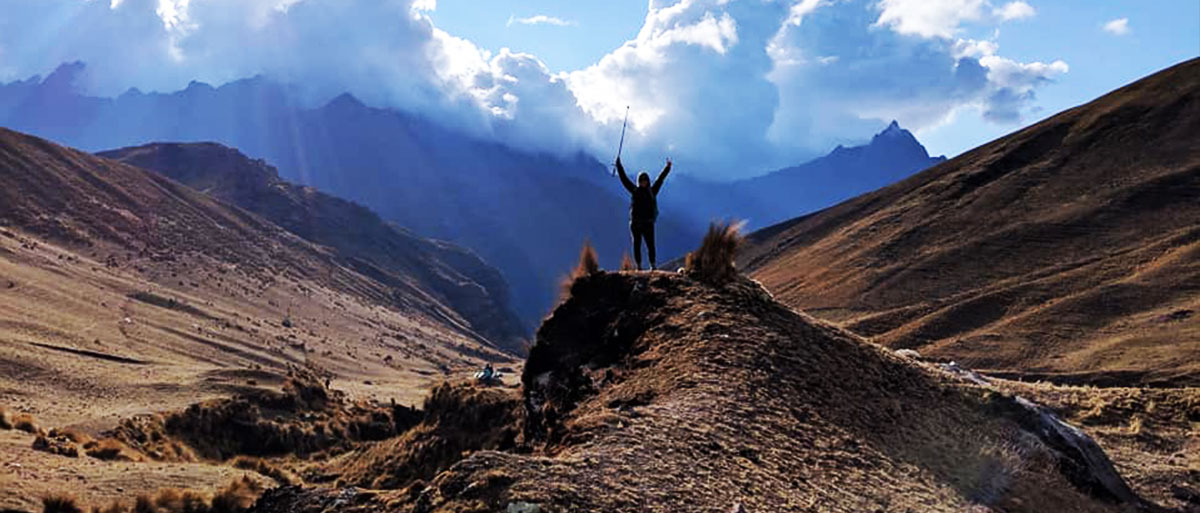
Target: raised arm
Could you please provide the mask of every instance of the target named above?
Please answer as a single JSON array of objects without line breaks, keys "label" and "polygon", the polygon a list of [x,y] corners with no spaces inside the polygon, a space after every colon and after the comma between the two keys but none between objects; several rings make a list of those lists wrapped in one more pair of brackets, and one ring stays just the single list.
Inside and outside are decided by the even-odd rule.
[{"label": "raised arm", "polygon": [[652,187],[653,192],[657,194],[662,186],[672,167],[672,163],[669,158],[664,168],[654,183]]},{"label": "raised arm", "polygon": [[623,185],[631,194],[636,191],[636,187],[633,183],[628,177],[619,158],[618,158],[615,163],[621,181]]}]

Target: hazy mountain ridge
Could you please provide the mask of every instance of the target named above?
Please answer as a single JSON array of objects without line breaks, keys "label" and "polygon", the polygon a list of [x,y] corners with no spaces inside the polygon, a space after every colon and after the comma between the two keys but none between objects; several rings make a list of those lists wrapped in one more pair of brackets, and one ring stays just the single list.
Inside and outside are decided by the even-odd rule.
[{"label": "hazy mountain ridge", "polygon": [[831,319],[890,346],[915,348],[931,356],[953,359],[1000,373],[1073,382],[1121,384],[1196,384],[1200,343],[1200,211],[1200,93],[1200,60],[1193,59],[1138,81],[1084,105],[1059,114],[898,183],[819,212],[756,232],[742,263],[785,303]]},{"label": "hazy mountain ridge", "polygon": [[[536,323],[555,300],[559,276],[569,268],[583,239],[591,239],[604,263],[614,265],[629,245],[626,194],[605,164],[583,154],[568,158],[524,152],[464,135],[437,122],[397,111],[369,107],[347,94],[320,105],[304,105],[284,86],[261,77],[236,81],[217,87],[195,82],[175,93],[143,93],[133,89],[115,98],[96,98],[78,94],[73,85],[84,64],[65,64],[49,76],[0,85],[0,123],[91,151],[163,141],[190,142],[216,141],[276,165],[285,179],[357,202],[421,236],[446,240],[468,247],[503,272],[512,289],[513,305],[526,325]],[[694,180],[679,168],[664,187],[657,233],[660,262],[680,255],[711,218],[747,218],[753,228],[807,212],[905,176],[934,162],[910,135],[906,138],[877,137],[866,146],[839,149],[813,162],[753,179],[722,183]],[[663,163],[627,162],[628,169],[657,173]]]},{"label": "hazy mountain ridge", "polygon": [[705,223],[712,219],[745,219],[750,229],[764,227],[803,214],[825,208],[855,196],[890,184],[944,161],[945,156],[931,157],[913,135],[894,121],[864,144],[850,147],[838,146],[828,154],[799,165],[777,170],[755,177],[725,182],[705,181],[682,177],[675,181],[673,194],[664,196],[664,203],[689,213],[695,221]]},{"label": "hazy mountain ridge", "polygon": [[[527,324],[537,322],[557,295],[557,281],[573,262],[580,243],[587,238],[602,250],[602,259],[615,264],[628,244],[625,193],[614,179],[599,182],[585,179],[589,174],[606,177],[609,171],[593,159],[581,156],[570,159],[520,152],[496,143],[474,139],[425,119],[396,111],[368,107],[347,94],[315,107],[302,106],[286,88],[262,77],[235,81],[216,88],[195,81],[185,90],[167,94],[131,91],[116,98],[93,98],[77,94],[70,85],[83,64],[64,65],[43,81],[32,79],[0,86],[0,123],[93,151],[160,141],[216,141],[275,164],[284,178],[367,206],[385,218],[418,234],[463,244],[503,271],[512,289],[513,305]],[[661,256],[681,253],[683,239],[693,237],[699,230],[665,210],[658,232]]]},{"label": "hazy mountain ridge", "polygon": [[222,200],[258,214],[309,241],[334,248],[343,264],[407,294],[432,294],[435,300],[457,311],[470,325],[471,329],[509,351],[518,352],[527,332],[510,308],[508,286],[499,272],[482,261],[468,250],[444,242],[421,239],[404,230],[386,223],[365,207],[325,194],[310,187],[298,186],[281,180],[275,168],[260,160],[251,160],[235,150],[213,143],[157,143],[103,152],[98,155],[157,172]]}]

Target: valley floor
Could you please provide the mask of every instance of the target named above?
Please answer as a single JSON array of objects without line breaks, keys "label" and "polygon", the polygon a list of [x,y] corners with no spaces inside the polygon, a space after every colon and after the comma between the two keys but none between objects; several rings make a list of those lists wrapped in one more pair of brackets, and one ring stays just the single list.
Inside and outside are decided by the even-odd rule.
[{"label": "valley floor", "polygon": [[[285,275],[268,279],[185,252],[167,262],[100,247],[79,249],[58,245],[0,226],[0,406],[9,418],[28,414],[42,431],[69,427],[94,437],[134,415],[178,411],[197,403],[257,389],[279,389],[290,366],[314,365],[332,373],[331,387],[346,392],[349,399],[418,406],[430,388],[448,377],[467,376],[487,360],[502,368],[517,364],[509,357],[456,334],[418,316],[401,313]],[[84,456],[73,458],[32,450],[34,434],[0,428],[0,507],[34,511],[46,493],[68,491],[90,505],[169,487],[215,489],[248,472],[219,464],[104,461]]]}]

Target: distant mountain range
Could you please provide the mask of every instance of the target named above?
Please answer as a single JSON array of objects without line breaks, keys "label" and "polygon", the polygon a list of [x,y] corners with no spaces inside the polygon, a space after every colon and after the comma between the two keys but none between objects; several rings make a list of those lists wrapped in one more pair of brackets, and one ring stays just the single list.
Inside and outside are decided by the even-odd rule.
[{"label": "distant mountain range", "polygon": [[863,193],[888,185],[946,160],[944,156],[932,157],[910,132],[894,121],[865,145],[850,147],[839,146],[827,155],[797,166],[782,169],[756,177],[729,182],[698,181],[684,177],[675,180],[673,193],[664,196],[664,204],[691,213],[697,220],[720,219],[745,219],[749,228],[760,228],[830,206]]},{"label": "distant mountain range", "polygon": [[[221,192],[206,194],[154,172],[62,146],[0,127],[0,256],[11,300],[0,314],[0,332],[10,356],[50,346],[65,354],[91,356],[107,362],[148,362],[185,372],[206,372],[217,366],[278,368],[314,360],[347,376],[394,379],[399,371],[434,372],[477,365],[480,360],[507,361],[496,346],[512,349],[521,333],[511,323],[503,324],[504,305],[486,301],[499,275],[463,250],[416,239],[399,232],[377,234],[370,241],[387,247],[392,260],[369,262],[372,247],[355,248],[329,232],[330,218],[355,216],[362,230],[384,231],[369,222],[371,216],[359,207],[274,180],[269,187],[278,192],[257,192],[246,184],[265,178],[268,169],[258,168],[259,176],[237,169],[238,183],[211,174],[209,183],[226,183],[222,188],[260,197],[265,215],[285,212],[310,216],[299,224],[303,238],[261,216],[223,201]],[[444,282],[451,280],[474,293],[458,293]],[[89,319],[85,330],[66,319]],[[417,262],[408,268],[397,262],[402,258]],[[493,309],[490,318],[477,310]]]},{"label": "distant mountain range", "polygon": [[1148,384],[1200,385],[1200,177],[1200,59],[1192,59],[973,150],[905,180],[838,205],[755,233],[742,263],[783,301],[894,347],[916,349],[927,356],[951,359],[997,374],[1078,383],[1129,385]]},{"label": "distant mountain range", "polygon": [[[599,160],[580,154],[570,157],[525,152],[465,135],[420,116],[367,106],[346,94],[314,108],[301,105],[286,87],[261,77],[236,81],[216,88],[195,81],[182,91],[164,94],[129,91],[113,99],[81,95],[73,85],[84,64],[65,64],[49,76],[0,85],[0,124],[94,152],[161,141],[188,142],[215,141],[277,166],[282,178],[367,206],[383,218],[422,236],[446,240],[468,247],[502,271],[511,286],[513,306],[526,326],[533,326],[556,300],[558,279],[572,266],[582,241],[591,239],[605,265],[614,266],[629,246],[626,193]],[[658,235],[660,262],[686,252],[711,218],[740,218],[757,227],[833,204],[936,163],[908,132],[894,124],[865,146],[835,149],[832,154],[807,164],[728,184],[689,179],[685,170],[677,170],[664,189]]]},{"label": "distant mountain range", "polygon": [[507,284],[498,271],[467,250],[449,243],[419,238],[403,229],[387,223],[365,207],[325,194],[310,187],[299,186],[280,179],[276,169],[259,160],[252,160],[235,150],[213,143],[156,143],[104,152],[99,155],[160,173],[172,179],[259,215],[309,241],[335,250],[338,263],[395,289],[394,300],[406,303],[409,296],[432,296],[432,301],[446,305],[457,314],[443,320],[450,325],[466,320],[466,330],[477,332],[501,348],[517,354],[527,334],[509,304],[510,296]]}]

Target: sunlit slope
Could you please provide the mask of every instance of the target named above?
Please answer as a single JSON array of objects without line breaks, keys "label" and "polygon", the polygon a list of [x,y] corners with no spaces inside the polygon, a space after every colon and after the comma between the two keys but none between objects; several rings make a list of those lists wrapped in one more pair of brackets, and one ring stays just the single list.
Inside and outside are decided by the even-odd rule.
[{"label": "sunlit slope", "polygon": [[996,372],[1095,383],[1200,383],[1200,281],[1200,137],[1200,59],[1178,65],[983,146],[901,182],[822,211],[756,232],[741,263],[783,302],[843,324],[854,331],[891,346],[917,348],[925,355],[953,359]]},{"label": "sunlit slope", "polygon": [[52,425],[83,422],[102,424],[132,412],[163,410],[247,384],[247,380],[271,381],[289,364],[315,363],[331,370],[354,394],[416,400],[424,386],[445,373],[478,365],[481,358],[504,360],[498,352],[479,343],[473,334],[435,314],[438,306],[413,294],[406,308],[395,307],[398,290],[337,264],[330,253],[259,217],[150,172],[0,128],[0,367],[0,403],[14,410],[30,412]]}]

